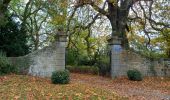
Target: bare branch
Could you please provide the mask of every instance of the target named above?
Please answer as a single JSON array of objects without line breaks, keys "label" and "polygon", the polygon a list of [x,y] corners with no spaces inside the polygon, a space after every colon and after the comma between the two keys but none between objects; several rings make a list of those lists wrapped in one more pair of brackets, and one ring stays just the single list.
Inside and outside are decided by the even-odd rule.
[{"label": "bare branch", "polygon": [[69,34],[68,32],[70,31],[69,26],[70,28],[70,23],[72,19],[76,12],[76,10],[81,6],[78,5],[74,7],[72,14],[68,17],[68,21],[67,26],[66,33]]},{"label": "bare branch", "polygon": [[132,0],[133,4],[137,3],[135,2],[146,1],[154,1],[152,0]]},{"label": "bare branch", "polygon": [[95,15],[95,16],[90,23],[87,23],[89,24],[85,26],[84,29],[86,29],[90,27],[94,24],[96,20],[99,16],[100,15],[102,14],[99,13]]},{"label": "bare branch", "polygon": [[109,15],[107,14],[109,13],[104,10],[106,4],[105,2],[103,8],[101,8],[96,5],[94,4],[96,3],[92,3],[90,4],[93,8],[93,9],[102,14],[106,16]]},{"label": "bare branch", "polygon": [[143,14],[145,19],[144,19],[143,32],[144,30],[146,37],[147,35],[148,40],[148,44],[147,42],[146,46],[150,45],[150,41],[151,41],[149,34],[149,33],[146,29],[147,18],[146,20],[147,16],[145,10],[140,1],[139,4],[142,10],[143,10]]},{"label": "bare branch", "polygon": [[95,4],[95,1],[91,0],[78,0],[77,2],[77,6],[80,6],[78,7],[86,5],[90,5],[94,8],[93,9],[102,14],[106,16],[107,14],[108,16],[108,12],[103,9],[105,9],[106,1],[104,3],[103,7],[101,8]]}]

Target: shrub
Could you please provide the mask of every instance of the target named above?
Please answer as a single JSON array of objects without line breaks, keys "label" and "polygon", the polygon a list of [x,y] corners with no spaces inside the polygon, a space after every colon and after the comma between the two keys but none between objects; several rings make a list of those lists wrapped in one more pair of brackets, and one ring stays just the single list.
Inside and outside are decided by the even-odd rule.
[{"label": "shrub", "polygon": [[67,66],[67,68],[70,72],[81,73],[91,74],[98,75],[99,74],[99,70],[98,67],[94,66]]},{"label": "shrub", "polygon": [[0,75],[2,75],[12,73],[16,73],[17,72],[17,68],[13,66],[12,65],[9,61],[5,54],[6,53],[0,52]]},{"label": "shrub", "polygon": [[138,81],[142,81],[143,78],[141,72],[135,69],[131,70],[128,70],[127,74],[129,79],[129,80]]},{"label": "shrub", "polygon": [[70,79],[69,74],[70,74],[68,70],[63,70],[65,71],[55,71],[52,73],[51,80],[53,84],[65,84],[69,83]]}]

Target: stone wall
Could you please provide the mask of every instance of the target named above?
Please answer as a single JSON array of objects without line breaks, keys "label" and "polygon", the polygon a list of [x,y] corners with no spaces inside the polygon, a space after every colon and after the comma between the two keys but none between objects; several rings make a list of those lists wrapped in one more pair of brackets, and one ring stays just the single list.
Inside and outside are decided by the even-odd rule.
[{"label": "stone wall", "polygon": [[49,77],[50,77],[53,71],[60,70],[64,70],[65,68],[65,42],[56,42],[52,44],[51,45],[40,50],[38,50],[25,56],[19,57],[10,57],[11,62],[16,66],[19,68],[19,72],[23,74],[29,74],[34,76]]},{"label": "stone wall", "polygon": [[[170,76],[170,60],[163,60],[165,59],[159,60],[152,60],[151,62],[151,60],[140,55],[134,52],[125,50],[121,50],[119,56],[120,54],[120,62],[119,66],[120,65],[117,70],[116,76],[120,76],[127,75],[127,71],[131,69],[136,69],[140,71],[144,76]],[[114,55],[116,54],[112,55],[112,56],[116,56]]]},{"label": "stone wall", "polygon": [[121,43],[122,45],[122,39],[117,36],[113,36],[108,38],[109,47],[111,54],[111,61],[111,77],[114,78],[118,76],[122,76],[127,75],[127,71],[131,69],[136,69],[140,71],[144,76],[170,76],[170,59],[168,60],[151,60],[144,57],[139,54],[132,51],[125,50],[123,49]]}]

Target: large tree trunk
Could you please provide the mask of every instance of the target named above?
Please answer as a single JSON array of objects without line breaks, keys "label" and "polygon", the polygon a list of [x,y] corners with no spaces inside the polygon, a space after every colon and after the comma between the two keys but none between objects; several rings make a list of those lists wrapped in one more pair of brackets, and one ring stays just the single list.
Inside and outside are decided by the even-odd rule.
[{"label": "large tree trunk", "polygon": [[126,33],[127,19],[129,11],[129,9],[125,8],[128,6],[121,5],[119,8],[118,4],[116,5],[117,4],[113,5],[112,3],[108,3],[108,9],[109,15],[107,16],[110,21],[112,28],[112,37],[117,36],[120,38],[121,38],[122,43],[122,47],[125,49],[129,49],[129,44],[128,39]]},{"label": "large tree trunk", "polygon": [[127,19],[129,11],[127,10],[123,10],[126,8],[122,7],[124,8],[119,8],[118,11],[118,19],[117,17],[118,23],[118,31],[122,39],[122,45],[125,49],[129,49],[129,43],[126,32],[127,28],[126,30],[127,26],[127,20],[129,19]]}]

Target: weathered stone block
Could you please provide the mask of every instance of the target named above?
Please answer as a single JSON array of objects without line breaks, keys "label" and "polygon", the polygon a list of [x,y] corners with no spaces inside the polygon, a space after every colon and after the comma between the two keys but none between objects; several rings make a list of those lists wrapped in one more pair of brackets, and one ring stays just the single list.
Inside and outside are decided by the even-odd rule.
[{"label": "weathered stone block", "polygon": [[[158,60],[152,61],[142,56],[141,55],[131,51],[125,50],[120,50],[120,52],[118,52],[112,49],[116,49],[113,47],[111,47],[115,45],[113,43],[111,46],[110,44],[111,52],[111,74],[112,78],[116,77],[117,76],[122,76],[127,75],[127,71],[131,69],[136,69],[138,70],[145,76],[157,75],[158,76],[170,76],[170,68],[169,64],[170,62],[169,60],[167,61],[162,60],[161,63]],[[116,45],[118,45],[117,43]]]},{"label": "weathered stone block", "polygon": [[49,77],[50,77],[53,71],[60,70],[64,70],[65,68],[65,47],[58,42],[56,42],[51,45],[40,50],[38,50],[25,56],[19,57],[11,57],[10,59],[12,63],[20,68],[20,72],[24,72],[25,74],[29,74],[34,76]]}]

